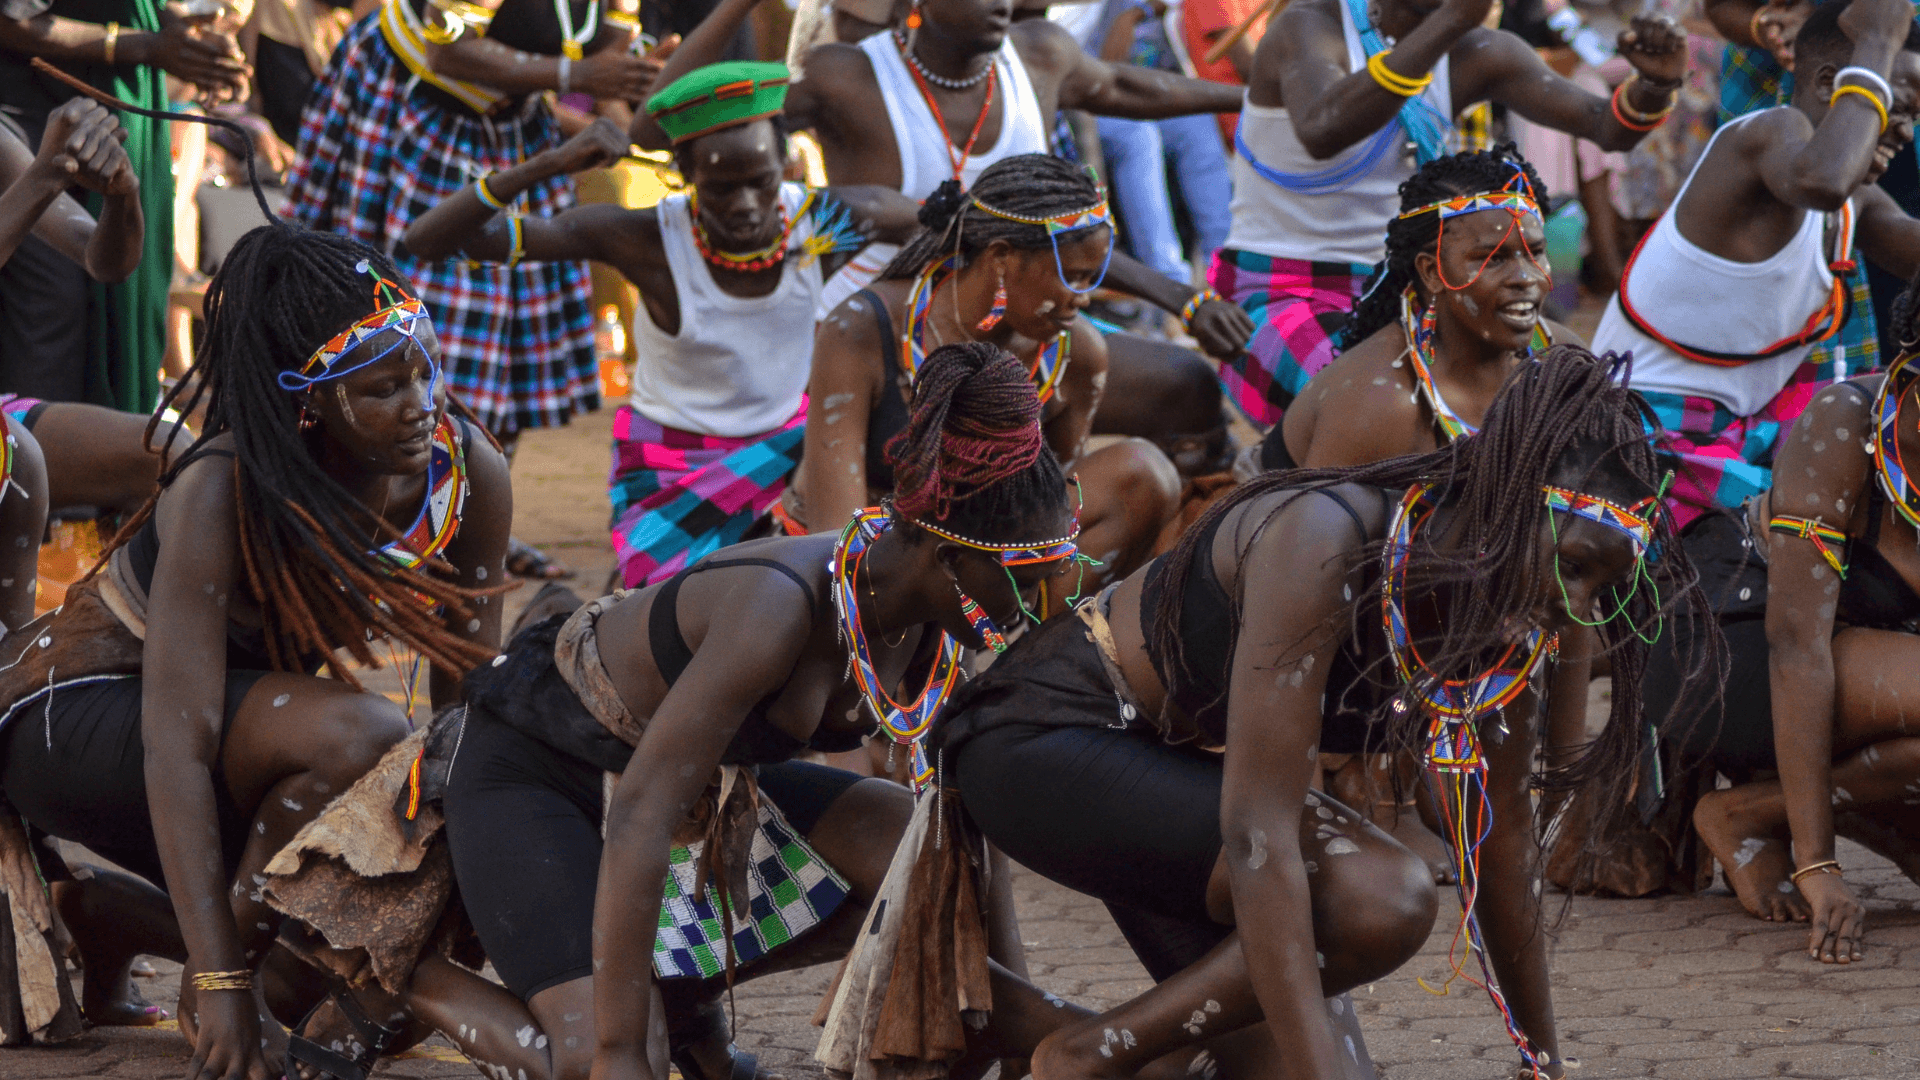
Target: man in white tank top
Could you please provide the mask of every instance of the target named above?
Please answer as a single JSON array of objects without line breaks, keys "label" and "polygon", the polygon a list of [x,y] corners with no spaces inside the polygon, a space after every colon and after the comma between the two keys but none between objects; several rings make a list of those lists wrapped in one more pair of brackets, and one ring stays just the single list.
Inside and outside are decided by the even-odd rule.
[{"label": "man in white tank top", "polygon": [[1257,51],[1236,141],[1232,230],[1209,275],[1216,291],[1248,308],[1258,327],[1248,351],[1221,372],[1228,391],[1252,420],[1277,424],[1291,400],[1334,355],[1332,339],[1383,253],[1383,224],[1397,211],[1399,186],[1423,162],[1445,153],[1454,114],[1471,103],[1494,100],[1535,123],[1584,138],[1610,150],[1629,150],[1669,112],[1685,69],[1684,34],[1668,20],[1640,16],[1619,36],[1619,49],[1635,70],[1610,103],[1552,72],[1527,44],[1513,34],[1484,28],[1490,0],[1444,0],[1434,9],[1416,0],[1295,0],[1278,17]]},{"label": "man in white tank top", "polygon": [[[1809,18],[1796,45],[1796,88],[1790,105],[1749,114],[1719,130],[1677,198],[1637,250],[1593,340],[1594,351],[1633,351],[1632,384],[1653,407],[1670,433],[1668,447],[1678,460],[1673,509],[1683,525],[1716,506],[1732,508],[1770,486],[1774,448],[1820,387],[1875,365],[1875,355],[1815,346],[1837,339],[1851,302],[1843,275],[1852,265],[1852,243],[1873,262],[1906,279],[1920,266],[1920,226],[1873,183],[1910,140],[1920,95],[1920,45],[1911,0],[1831,0]],[[1883,132],[1882,109],[1892,120]]]},{"label": "man in white tank top", "polygon": [[812,189],[784,181],[787,144],[777,118],[788,80],[785,65],[743,62],[711,65],[677,80],[647,102],[669,133],[689,189],[641,211],[601,204],[578,207],[548,220],[493,213],[534,182],[615,162],[630,150],[626,133],[604,119],[563,145],[467,188],[416,220],[403,239],[416,256],[493,259],[595,259],[616,268],[639,289],[642,305],[632,328],[640,353],[631,400],[614,416],[613,542],[625,586],[636,587],[663,579],[715,549],[738,541],[778,500],[799,457],[812,355],[814,311],[825,278],[873,238],[904,239],[917,229],[917,205],[885,187],[861,186]]},{"label": "man in white tank top", "polygon": [[[1238,111],[1242,90],[1146,68],[1108,63],[1086,54],[1068,32],[1042,18],[1016,20],[1014,0],[917,0],[896,32],[816,47],[806,57],[803,76],[788,94],[785,115],[793,129],[811,129],[823,147],[828,175],[836,182],[884,185],[920,202],[943,180],[957,179],[966,187],[988,164],[1021,153],[1049,153],[1052,119],[1058,110],[1077,109],[1104,116],[1144,119]],[[1251,327],[1232,307],[1117,254],[1106,283],[1184,317],[1204,350],[1224,357],[1240,350]],[[760,0],[723,0],[662,68],[661,81],[714,58]],[[830,281],[821,314],[869,283],[891,258],[892,248],[877,244]],[[648,147],[663,145],[649,120],[635,116],[633,141]]]}]

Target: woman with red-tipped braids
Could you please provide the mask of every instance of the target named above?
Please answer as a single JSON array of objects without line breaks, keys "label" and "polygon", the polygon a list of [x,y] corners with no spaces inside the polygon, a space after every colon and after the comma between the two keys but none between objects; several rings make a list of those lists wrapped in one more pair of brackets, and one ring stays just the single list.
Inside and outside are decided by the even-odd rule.
[{"label": "woman with red-tipped braids", "polygon": [[[429,948],[411,970],[358,993],[361,1006],[385,1025],[436,1027],[489,1073],[561,1078],[665,1077],[664,1049],[687,1078],[754,1076],[751,1058],[730,1051],[720,994],[739,980],[842,956],[861,927],[915,806],[904,786],[794,759],[807,750],[845,750],[876,729],[929,776],[916,741],[960,680],[961,651],[995,646],[1045,580],[1076,569],[1078,528],[1065,477],[1041,438],[1039,401],[1025,366],[996,345],[970,342],[932,350],[921,370],[907,424],[887,450],[896,481],[892,503],[855,511],[838,531],[729,546],[658,584],[613,594],[525,629],[498,662],[467,675],[465,712],[443,716],[430,745],[457,745],[439,799],[460,900],[506,990],[458,968]],[[981,1034],[972,1049],[991,1056],[1018,1056],[1073,1013],[1000,968],[990,989],[1007,1022]],[[990,954],[1018,968],[1019,942],[1002,887]],[[664,1009],[666,1045],[651,1041],[649,1017]]]}]

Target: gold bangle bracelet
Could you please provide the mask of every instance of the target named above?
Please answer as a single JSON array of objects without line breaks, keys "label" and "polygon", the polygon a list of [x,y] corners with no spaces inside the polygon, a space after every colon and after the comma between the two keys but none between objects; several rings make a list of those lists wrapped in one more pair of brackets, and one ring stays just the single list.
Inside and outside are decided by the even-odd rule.
[{"label": "gold bangle bracelet", "polygon": [[110,22],[107,27],[103,45],[103,59],[106,66],[116,66],[116,53],[117,41],[122,27],[116,22]]},{"label": "gold bangle bracelet", "polygon": [[1790,882],[1796,886],[1803,878],[1816,873],[1829,873],[1839,875],[1843,873],[1842,869],[1838,861],[1830,859],[1808,865],[1793,872],[1790,876]]},{"label": "gold bangle bracelet", "polygon": [[207,972],[196,973],[191,979],[194,989],[204,991],[251,991],[253,984],[251,970]]}]

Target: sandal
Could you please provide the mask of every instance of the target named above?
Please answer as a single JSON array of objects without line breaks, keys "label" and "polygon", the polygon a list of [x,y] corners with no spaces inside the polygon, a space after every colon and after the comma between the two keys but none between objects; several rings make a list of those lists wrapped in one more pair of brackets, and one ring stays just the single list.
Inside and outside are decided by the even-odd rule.
[{"label": "sandal", "polygon": [[570,579],[577,575],[574,570],[551,558],[539,549],[513,536],[509,541],[505,562],[506,568],[512,575],[525,579],[548,581]]},{"label": "sandal", "polygon": [[366,1080],[378,1059],[403,1034],[373,1021],[355,998],[346,983],[336,977],[325,999],[301,1021],[299,1028],[303,1032],[322,1006],[330,1000],[352,1027],[357,1039],[357,1053],[350,1057],[299,1034],[290,1033],[287,1047],[289,1059],[317,1070],[321,1076],[342,1080]]}]

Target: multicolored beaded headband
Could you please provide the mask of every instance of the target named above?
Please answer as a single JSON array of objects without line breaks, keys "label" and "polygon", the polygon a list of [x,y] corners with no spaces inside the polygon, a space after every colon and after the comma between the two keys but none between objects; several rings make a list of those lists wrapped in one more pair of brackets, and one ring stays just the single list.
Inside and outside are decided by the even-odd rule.
[{"label": "multicolored beaded headband", "polygon": [[[1014,214],[992,207],[975,196],[968,196],[973,205],[989,215],[1017,223],[1045,226],[1056,260],[1056,269],[1063,286],[1075,294],[1089,293],[1100,287],[1110,267],[1116,239],[1110,207],[1104,187],[1099,185],[1099,200],[1094,206],[1045,217],[1038,217]],[[1110,227],[1107,251],[1100,272],[1088,286],[1077,289],[1067,280],[1058,247],[1061,235],[1095,228],[1103,225]]]},{"label": "multicolored beaded headband", "polygon": [[[305,391],[320,382],[341,377],[378,362],[417,337],[416,324],[424,320],[431,326],[430,316],[421,301],[408,294],[403,287],[375,271],[368,260],[362,259],[354,269],[375,279],[374,300],[378,306],[376,310],[335,336],[319,348],[298,371],[282,371],[277,378],[279,386],[289,392]],[[390,330],[398,331],[400,336],[386,348],[347,368],[335,370],[334,365],[360,345]],[[437,383],[438,365],[432,365],[432,377]],[[320,374],[310,374],[317,368]]]},{"label": "multicolored beaded headband", "polygon": [[[1430,203],[1400,214],[1402,220],[1430,212],[1437,212],[1439,225],[1435,243],[1436,257],[1444,244],[1445,223],[1450,218],[1487,210],[1504,210],[1509,216],[1506,230],[1468,281],[1457,286],[1447,280],[1444,262],[1438,262],[1437,269],[1443,285],[1450,291],[1460,291],[1470,287],[1480,278],[1493,257],[1519,229],[1523,217],[1529,216],[1544,228],[1544,218],[1537,198],[1523,168],[1510,162],[1515,175],[1501,190],[1477,194],[1456,196]],[[1542,265],[1522,232],[1519,237],[1528,260],[1551,284],[1552,275],[1549,267]]]},{"label": "multicolored beaded headband", "polygon": [[1511,213],[1525,213],[1543,222],[1544,218],[1540,206],[1528,191],[1504,190],[1495,192],[1453,197],[1424,205],[1398,215],[1403,220],[1437,210],[1442,220],[1490,209],[1503,209]]},{"label": "multicolored beaded headband", "polygon": [[1637,503],[1630,509],[1600,497],[1551,485],[1543,485],[1546,506],[1550,509],[1574,514],[1623,533],[1634,543],[1636,558],[1646,554],[1653,544],[1654,525],[1648,515],[1657,503],[1657,498],[1650,497]]}]

